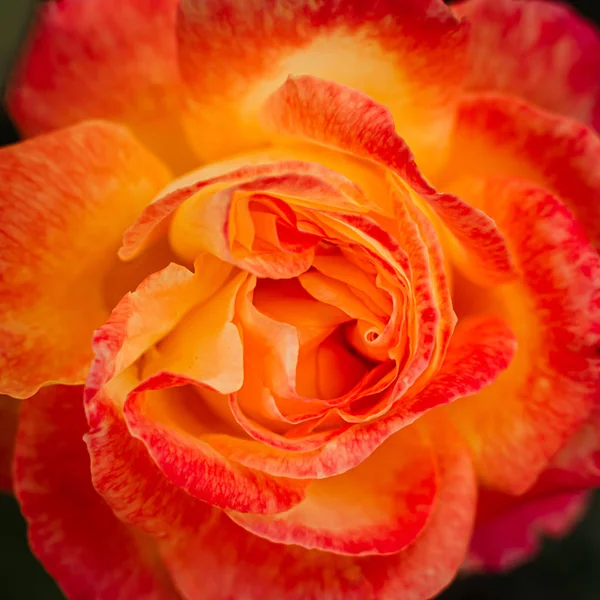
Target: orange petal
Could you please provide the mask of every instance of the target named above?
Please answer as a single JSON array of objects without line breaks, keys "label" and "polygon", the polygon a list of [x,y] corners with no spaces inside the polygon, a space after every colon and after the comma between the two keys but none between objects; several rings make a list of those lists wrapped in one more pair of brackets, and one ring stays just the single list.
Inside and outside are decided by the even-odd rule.
[{"label": "orange petal", "polygon": [[458,176],[504,176],[525,179],[554,193],[564,201],[583,225],[594,243],[600,248],[600,203],[596,201],[600,194],[600,179],[597,175],[600,158],[600,137],[590,128],[562,116],[548,113],[515,98],[490,94],[466,97],[462,102],[453,139],[450,159],[439,179],[446,187]]},{"label": "orange petal", "polygon": [[600,85],[597,74],[600,70],[600,36],[597,29],[578,14],[573,7],[556,2],[511,0],[471,0],[451,6],[458,17],[466,18],[470,25],[469,48],[470,65],[467,88],[475,92],[500,92],[521,97],[543,108],[569,116],[598,128],[600,124]]},{"label": "orange petal", "polygon": [[181,83],[177,65],[175,28],[177,0],[85,0],[62,0],[41,4],[29,43],[9,87],[7,99],[11,115],[23,133],[30,136],[61,128],[86,119],[107,119],[127,125],[145,144],[166,161],[178,172],[186,171],[195,164],[183,132],[180,116]]},{"label": "orange petal", "polygon": [[[152,598],[156,600],[177,600],[179,596],[165,572],[153,540],[117,518],[91,485],[89,457],[82,439],[86,426],[82,400],[82,386],[51,386],[23,402],[15,455],[15,488],[22,512],[28,523],[28,537],[32,550],[69,598]],[[117,477],[123,463],[112,461],[113,476]]]},{"label": "orange petal", "polygon": [[269,139],[259,124],[258,115],[262,102],[291,75],[313,75],[362,90],[389,109],[402,133],[421,160],[434,162],[442,158],[465,68],[466,29],[440,0],[411,0],[400,3],[389,0],[371,4],[356,0],[349,0],[340,5],[326,0],[281,2],[234,0],[187,0],[181,4],[181,18],[178,23],[179,52],[182,75],[188,90],[186,124],[198,156],[204,160],[212,160],[250,148],[265,146]]},{"label": "orange petal", "polygon": [[492,301],[482,310],[502,315],[514,331],[519,347],[511,365],[494,384],[475,395],[455,402],[449,409],[470,444],[478,474],[486,485],[510,493],[522,493],[533,483],[550,459],[588,418],[597,400],[600,383],[600,363],[597,350],[600,343],[600,260],[579,222],[561,201],[544,190],[522,181],[490,178],[458,181],[453,188],[474,204],[487,211],[504,231],[522,276],[519,282],[491,290]]},{"label": "orange petal", "polygon": [[20,397],[31,395],[47,382],[82,383],[92,356],[90,343],[92,331],[106,319],[109,308],[106,301],[110,280],[122,234],[148,202],[170,178],[168,170],[121,127],[101,122],[89,122],[0,149],[0,259],[3,275],[0,285],[0,310],[4,317],[0,330],[0,379],[3,392]]},{"label": "orange petal", "polygon": [[[123,260],[130,260],[138,255],[155,240],[166,234],[177,209],[182,208],[170,237],[178,252],[192,262],[198,253],[207,249],[220,256],[229,258],[228,238],[224,230],[229,228],[228,217],[232,191],[237,190],[258,193],[262,192],[285,195],[286,199],[296,204],[312,206],[316,204],[320,209],[353,213],[367,212],[367,202],[358,186],[345,177],[318,164],[281,158],[279,154],[259,153],[212,165],[193,172],[169,185],[143,212],[136,223],[126,232],[119,255]],[[224,192],[229,192],[222,196],[217,195]]]},{"label": "orange petal", "polygon": [[306,497],[298,504],[283,514],[270,516],[245,514],[229,511],[228,515],[236,522],[252,533],[273,541],[344,554],[360,555],[395,553],[410,544],[425,526],[432,510],[437,486],[435,464],[428,442],[413,428],[409,427],[389,439],[361,464],[344,474],[311,482],[306,489]]},{"label": "orange petal", "polygon": [[357,466],[374,452],[386,439],[431,409],[453,402],[465,396],[476,393],[493,382],[510,363],[516,347],[514,336],[505,323],[496,317],[465,320],[455,331],[443,363],[439,370],[426,387],[412,398],[408,398],[386,416],[364,423],[349,425],[331,439],[324,438],[317,448],[306,451],[301,445],[305,440],[286,440],[290,444],[295,441],[297,446],[286,449],[275,440],[272,432],[261,430],[264,438],[257,434],[253,435],[258,441],[241,439],[233,440],[216,435],[209,436],[211,445],[233,460],[252,468],[277,475],[298,478],[323,478],[343,473]]},{"label": "orange petal", "polygon": [[338,149],[378,163],[393,172],[398,184],[429,206],[449,229],[484,275],[495,280],[513,279],[515,274],[504,238],[492,220],[484,213],[472,207],[456,196],[437,192],[426,180],[418,169],[413,155],[407,144],[396,132],[392,116],[387,109],[364,94],[353,89],[313,77],[306,76],[289,79],[267,99],[263,107],[262,116],[268,126],[278,134],[306,140]]},{"label": "orange petal", "polygon": [[[145,378],[164,371],[180,374],[198,383],[224,394],[235,392],[241,387],[244,377],[242,339],[237,327],[233,322],[236,299],[240,289],[248,275],[242,272],[233,277],[203,303],[198,302],[194,308],[154,347],[153,352],[146,356],[141,369],[141,377]],[[225,274],[230,270],[225,267]]]},{"label": "orange petal", "polygon": [[[294,545],[274,544],[244,530],[222,514],[200,532],[164,540],[161,545],[165,563],[179,589],[190,599],[200,600],[197,590],[202,590],[201,600],[220,600],[224,597],[244,597],[248,600],[260,600],[264,598],[283,598],[289,600],[375,600],[386,598],[401,598],[405,600],[420,600],[433,597],[451,581],[464,559],[472,526],[476,490],[471,464],[467,453],[448,435],[439,435],[440,454],[437,458],[439,481],[436,501],[426,526],[414,542],[406,549],[388,556],[353,557],[307,549]],[[206,577],[207,572],[219,573],[218,577]]]},{"label": "orange petal", "polygon": [[539,548],[542,536],[564,536],[578,521],[587,507],[591,490],[600,483],[600,411],[597,407],[590,418],[569,441],[554,458],[532,487],[523,495],[515,496],[484,488],[480,490],[475,530],[467,563],[469,569],[501,570],[510,568],[531,557]]},{"label": "orange petal", "polygon": [[[97,392],[108,380],[128,367],[174,328],[185,315],[205,296],[211,294],[219,283],[220,275],[215,272],[223,263],[204,255],[195,265],[204,277],[210,270],[206,282],[186,268],[172,263],[163,270],[153,274],[145,279],[134,292],[127,294],[114,309],[110,317],[94,334],[92,344],[96,357],[87,380],[87,395]],[[208,269],[204,269],[205,259],[209,265]]]},{"label": "orange petal", "polygon": [[163,372],[146,380],[129,393],[124,406],[124,415],[132,435],[143,442],[152,458],[170,481],[194,497],[220,508],[261,514],[288,510],[302,499],[304,483],[274,477],[259,471],[255,471],[229,461],[217,452],[199,436],[190,435],[185,423],[177,415],[177,399],[171,395],[156,393],[169,388],[195,383],[193,379]]}]

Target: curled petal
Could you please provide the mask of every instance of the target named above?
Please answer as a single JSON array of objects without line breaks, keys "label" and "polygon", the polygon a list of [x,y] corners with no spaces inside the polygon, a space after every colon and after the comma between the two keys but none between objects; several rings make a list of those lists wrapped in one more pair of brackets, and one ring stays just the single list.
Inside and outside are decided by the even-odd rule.
[{"label": "curled petal", "polygon": [[30,396],[47,382],[82,383],[92,358],[90,343],[92,331],[106,319],[110,310],[107,299],[111,292],[111,276],[117,264],[117,252],[123,232],[170,177],[168,170],[123,128],[103,122],[89,122],[0,149],[0,310],[4,318],[0,328],[0,384],[3,392],[20,397]]},{"label": "curled petal", "polygon": [[29,43],[9,87],[7,101],[12,117],[25,135],[31,136],[68,126],[86,119],[106,119],[127,125],[147,146],[164,159],[179,173],[191,168],[194,162],[183,133],[180,117],[181,83],[177,65],[175,28],[177,0],[51,0],[40,5]]},{"label": "curled petal", "polygon": [[180,598],[164,570],[153,540],[136,529],[120,521],[93,488],[90,478],[89,459],[82,436],[86,429],[82,400],[82,386],[52,386],[23,401],[15,454],[15,490],[23,513],[29,525],[29,541],[34,552],[68,597],[77,600],[91,599],[104,600],[126,597],[153,600],[176,600]]},{"label": "curled petal", "polygon": [[233,520],[251,532],[272,541],[352,555],[385,554],[397,552],[412,542],[425,526],[433,508],[437,485],[435,462],[428,442],[413,428],[409,427],[393,436],[360,465],[342,475],[313,481],[306,489],[306,495],[301,502],[286,512],[278,515],[256,515],[227,512]]},{"label": "curled petal", "polygon": [[[136,223],[125,233],[119,255],[124,260],[130,260],[137,256],[158,238],[169,233],[171,240],[186,259],[193,261],[197,254],[207,250],[224,258],[229,258],[226,231],[229,227],[229,211],[233,191],[282,194],[300,197],[296,200],[310,205],[316,201],[322,210],[339,210],[352,213],[367,211],[366,201],[360,189],[347,178],[318,164],[295,160],[279,160],[279,156],[266,153],[261,153],[209,166],[193,172],[168,186],[142,213]],[[189,201],[190,205],[180,217],[174,227],[176,231],[169,231],[176,210]],[[193,217],[191,223],[186,223],[186,217]]]},{"label": "curled petal", "polygon": [[[178,587],[191,600],[219,600],[224,597],[242,595],[249,600],[265,598],[284,598],[290,600],[376,600],[383,598],[401,598],[405,600],[420,600],[433,597],[452,580],[465,556],[471,529],[475,502],[475,481],[468,455],[445,426],[446,435],[438,432],[439,454],[436,460],[439,479],[437,496],[432,513],[424,529],[412,544],[400,552],[387,556],[353,557],[302,548],[296,545],[274,544],[244,530],[222,514],[198,535],[184,535],[166,540],[161,544],[164,560]],[[220,577],[206,578],[205,572],[219,571]]]},{"label": "curled petal", "polygon": [[193,384],[195,380],[167,373],[161,373],[145,381],[129,393],[124,408],[124,415],[132,435],[144,443],[153,459],[170,481],[193,496],[220,508],[261,514],[288,510],[302,499],[304,484],[271,476],[230,462],[200,437],[190,435],[177,423],[177,407],[173,408],[174,398],[168,395],[152,393],[176,386]]},{"label": "curled petal", "polygon": [[457,328],[440,369],[424,389],[384,417],[360,424],[348,425],[331,439],[324,438],[317,448],[305,451],[302,438],[296,444],[296,452],[285,451],[273,433],[263,429],[253,435],[259,441],[239,439],[235,440],[216,435],[209,437],[211,444],[225,455],[242,464],[276,475],[298,478],[324,478],[343,473],[355,467],[368,457],[390,436],[411,423],[430,409],[450,403],[461,397],[476,393],[496,379],[509,365],[516,347],[514,336],[506,324],[498,318],[479,318],[465,321]]},{"label": "curled petal", "polygon": [[266,145],[269,138],[260,125],[258,115],[262,102],[291,75],[312,75],[360,89],[391,110],[399,130],[423,161],[441,159],[465,69],[467,27],[456,19],[448,7],[438,0],[406,0],[400,3],[389,0],[374,3],[352,0],[341,3],[328,0],[294,0],[290,2],[257,0],[183,0],[178,25],[179,55],[182,75],[188,90],[186,124],[199,157],[208,160]]},{"label": "curled petal", "polygon": [[600,82],[597,75],[600,70],[600,36],[596,28],[581,17],[572,6],[556,2],[512,0],[471,0],[451,6],[457,16],[466,18],[470,26],[469,47],[469,74],[467,78],[467,89],[474,92],[500,92],[520,97],[541,107],[576,119],[598,129],[600,125]]},{"label": "curled petal", "polygon": [[481,271],[482,275],[497,280],[513,279],[515,274],[504,238],[492,220],[484,213],[474,208],[456,196],[437,192],[420,173],[409,146],[396,132],[392,116],[388,110],[361,92],[330,82],[307,76],[289,79],[265,101],[262,115],[269,127],[278,134],[306,140],[338,149],[375,162],[391,170],[399,180],[439,216]]}]

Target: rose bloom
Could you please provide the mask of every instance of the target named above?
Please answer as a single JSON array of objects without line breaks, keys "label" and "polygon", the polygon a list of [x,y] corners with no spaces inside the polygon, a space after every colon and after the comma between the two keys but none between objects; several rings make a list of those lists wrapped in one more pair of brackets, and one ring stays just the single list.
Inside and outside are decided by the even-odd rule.
[{"label": "rose bloom", "polygon": [[437,595],[461,570],[504,569],[532,555],[542,534],[561,535],[582,514],[589,489],[600,481],[599,351],[600,347],[600,142],[592,127],[600,122],[600,40],[593,28],[565,6],[537,1],[473,0],[449,7],[437,0],[55,0],[44,4],[9,88],[6,104],[27,140],[0,150],[1,370],[4,464],[11,450],[14,416],[21,398],[11,484],[26,519],[33,551],[70,599],[237,600],[423,600]]}]

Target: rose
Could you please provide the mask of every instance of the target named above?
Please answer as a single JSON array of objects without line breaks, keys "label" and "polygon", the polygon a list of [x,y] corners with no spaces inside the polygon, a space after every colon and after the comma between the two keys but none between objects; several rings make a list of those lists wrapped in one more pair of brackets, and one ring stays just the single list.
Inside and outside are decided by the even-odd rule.
[{"label": "rose", "polygon": [[[598,348],[597,163],[599,139],[570,117],[594,123],[596,92],[585,57],[598,55],[595,33],[564,8],[552,4],[478,1],[455,7],[463,23],[438,1],[264,4],[189,0],[177,1],[75,2],[46,3],[9,93],[9,108],[25,134],[39,136],[2,150],[2,391],[22,399],[14,462],[14,484],[35,553],[71,598],[430,598],[453,578],[471,544],[468,565],[500,568],[532,552],[532,528],[562,532],[581,509],[587,489],[596,484]],[[563,37],[531,36],[530,22]],[[491,56],[498,62],[494,71],[478,66]],[[558,60],[557,45],[573,49]],[[169,184],[173,176],[205,164]]]}]

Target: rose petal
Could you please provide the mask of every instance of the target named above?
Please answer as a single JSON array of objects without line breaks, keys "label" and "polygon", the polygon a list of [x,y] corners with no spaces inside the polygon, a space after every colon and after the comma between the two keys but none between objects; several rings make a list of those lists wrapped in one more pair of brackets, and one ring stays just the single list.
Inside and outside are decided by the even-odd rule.
[{"label": "rose petal", "polygon": [[242,466],[227,460],[202,439],[202,435],[190,435],[183,418],[198,418],[194,413],[193,398],[187,403],[191,414],[177,413],[181,404],[176,397],[155,392],[187,384],[193,384],[194,380],[169,373],[160,373],[139,385],[128,394],[124,407],[124,416],[132,435],[142,441],[155,462],[174,485],[183,489],[194,497],[220,508],[263,514],[288,510],[302,499],[304,483],[281,479]]},{"label": "rose petal", "polygon": [[375,162],[391,170],[415,195],[429,206],[446,225],[484,276],[496,280],[514,279],[515,274],[503,236],[489,217],[457,197],[437,192],[420,173],[407,143],[397,135],[391,113],[386,108],[362,93],[347,87],[312,77],[305,76],[289,79],[265,101],[262,116],[268,126],[278,134],[306,140],[331,147]]},{"label": "rose petal", "polygon": [[600,410],[596,409],[590,418],[552,460],[551,464],[541,475],[536,482],[524,495],[516,496],[505,494],[485,488],[480,489],[475,529],[467,565],[468,569],[497,571],[513,567],[537,553],[541,535],[558,537],[566,534],[582,516],[588,504],[590,489],[600,484]]},{"label": "rose petal", "polygon": [[[237,326],[233,323],[236,299],[240,289],[248,275],[242,272],[237,274],[203,303],[198,303],[154,348],[152,353],[145,357],[141,371],[141,377],[146,378],[158,373],[166,371],[179,374],[202,385],[224,394],[235,392],[240,388],[244,380],[243,357],[244,350],[241,336]],[[225,273],[230,270],[224,265]]]},{"label": "rose petal", "polygon": [[134,292],[128,294],[117,304],[108,320],[94,334],[92,345],[96,357],[88,375],[86,393],[88,397],[99,390],[110,378],[126,369],[157,342],[170,332],[193,307],[205,297],[210,296],[219,286],[228,273],[226,268],[223,274],[219,272],[224,266],[222,262],[205,255],[196,263],[197,275],[186,268],[172,263],[164,269],[147,277]]},{"label": "rose petal", "polygon": [[0,331],[0,367],[3,392],[20,397],[31,395],[47,382],[82,383],[92,357],[90,343],[92,331],[106,319],[108,312],[106,298],[111,288],[110,278],[117,260],[116,254],[123,231],[170,177],[165,167],[142,147],[122,127],[100,122],[90,122],[0,149],[0,258],[2,269],[0,288],[0,310],[4,318]]},{"label": "rose petal", "polygon": [[[454,576],[465,555],[471,528],[475,501],[475,484],[469,458],[446,428],[446,435],[439,434],[440,452],[438,459],[439,484],[437,498],[431,517],[421,534],[408,548],[390,556],[352,557],[305,549],[295,545],[274,544],[245,531],[224,516],[217,518],[199,535],[185,535],[165,540],[162,545],[163,557],[178,586],[189,600],[219,600],[224,597],[243,595],[248,600],[258,600],[262,598],[285,598],[289,600],[374,600],[382,598],[401,598],[405,600],[421,600],[435,596]],[[219,573],[214,577],[206,577],[207,572]]]},{"label": "rose petal", "polygon": [[228,515],[237,523],[252,533],[273,541],[344,554],[358,555],[395,553],[411,543],[425,526],[432,510],[437,488],[437,475],[430,445],[415,428],[409,427],[388,439],[364,462],[344,474],[311,482],[306,489],[306,495],[301,502],[281,515],[266,516],[228,511]]},{"label": "rose petal", "polygon": [[500,92],[521,97],[543,108],[569,116],[598,128],[600,124],[600,37],[596,28],[580,16],[573,7],[559,2],[503,0],[471,0],[451,6],[458,17],[466,18],[470,25],[469,47],[470,67],[466,88],[475,92]]},{"label": "rose petal", "polygon": [[[180,253],[192,262],[198,253],[207,249],[219,256],[229,257],[224,230],[228,226],[228,211],[230,200],[229,196],[213,199],[217,192],[236,189],[286,195],[297,203],[312,205],[316,202],[322,210],[340,210],[344,212],[367,212],[366,201],[359,187],[344,176],[318,164],[302,161],[281,159],[279,154],[260,153],[212,165],[193,172],[168,186],[143,212],[136,223],[125,233],[119,256],[125,260],[131,260],[158,238],[166,235],[176,210],[190,199],[191,205],[178,220],[177,227],[180,231],[170,231],[170,237]],[[182,217],[186,214],[193,218],[191,225]],[[202,221],[199,217],[204,217],[210,225]],[[202,237],[197,235],[202,227]]]},{"label": "rose petal", "polygon": [[172,485],[150,456],[144,444],[131,435],[122,414],[122,408],[128,392],[136,385],[137,379],[126,372],[113,380],[100,392],[87,399],[85,406],[90,430],[84,437],[89,452],[91,477],[94,487],[120,520],[138,527],[148,534],[160,537],[184,527],[192,531],[201,530],[212,511],[210,506],[194,498],[182,489]]},{"label": "rose petal", "polygon": [[[522,181],[490,178],[457,181],[452,188],[475,205],[487,211],[504,231],[522,276],[521,282],[488,291],[490,300],[483,310],[487,312],[494,311],[506,318],[515,332],[519,347],[511,366],[495,383],[474,396],[457,401],[449,408],[471,447],[479,476],[486,485],[510,493],[522,493],[533,483],[550,459],[588,418],[598,397],[600,365],[597,349],[600,343],[600,260],[579,222],[560,200],[534,185]],[[465,293],[476,295],[486,292],[480,288]]]},{"label": "rose petal", "polygon": [[440,0],[381,1],[374,4],[353,0],[338,4],[324,0],[283,2],[232,0],[185,0],[181,4],[178,34],[181,71],[188,90],[186,124],[198,156],[204,160],[212,160],[247,149],[265,146],[268,138],[259,123],[258,114],[262,102],[285,81],[288,75],[314,75],[362,90],[389,108],[403,136],[422,160],[434,162],[443,155],[444,140],[451,126],[453,108],[458,96],[465,67],[466,29]]},{"label": "rose petal", "polygon": [[29,43],[11,82],[7,100],[12,117],[25,135],[30,136],[68,126],[82,120],[97,118],[112,120],[127,125],[150,148],[181,173],[196,164],[184,136],[180,118],[181,83],[177,65],[175,27],[177,0],[53,0],[40,5]]},{"label": "rose petal", "polygon": [[531,557],[538,551],[541,535],[556,537],[564,536],[582,516],[588,505],[588,492],[568,492],[543,496],[527,493],[523,498],[482,490],[479,495],[478,515],[466,565],[468,570],[478,570],[499,571],[512,568]]},{"label": "rose petal", "polygon": [[581,124],[561,116],[548,113],[515,98],[490,94],[465,97],[460,108],[449,161],[439,179],[440,184],[447,187],[456,176],[504,176],[525,179],[554,193],[564,201],[583,225],[596,246],[600,246],[600,204],[596,200],[600,194],[600,179],[597,174],[600,157],[600,139],[595,132]]},{"label": "rose petal", "polygon": [[331,439],[324,438],[316,448],[307,451],[302,447],[303,439],[296,441],[295,452],[285,451],[283,444],[279,447],[274,433],[263,428],[252,436],[260,441],[239,439],[235,440],[221,435],[207,436],[207,442],[231,459],[252,468],[277,475],[298,478],[324,478],[343,473],[355,467],[368,457],[388,438],[430,409],[450,403],[466,395],[474,394],[493,381],[510,363],[516,346],[513,334],[502,320],[495,318],[465,319],[455,332],[442,365],[427,387],[386,416],[367,423],[348,425]]},{"label": "rose petal", "polygon": [[179,596],[165,572],[152,540],[134,528],[124,524],[114,515],[92,486],[90,479],[89,459],[82,436],[86,429],[82,400],[82,387],[51,386],[23,402],[15,454],[15,489],[23,513],[29,525],[29,541],[34,552],[68,597],[74,600],[110,600],[118,597],[141,598],[152,600],[177,600]]}]

